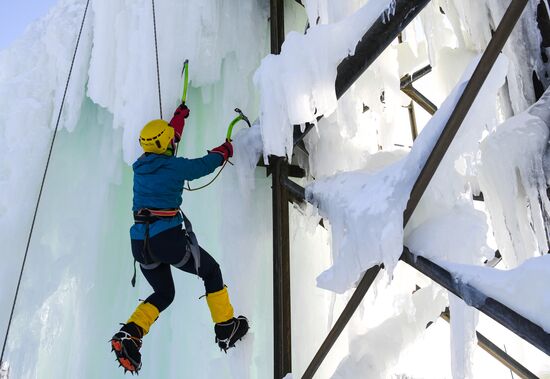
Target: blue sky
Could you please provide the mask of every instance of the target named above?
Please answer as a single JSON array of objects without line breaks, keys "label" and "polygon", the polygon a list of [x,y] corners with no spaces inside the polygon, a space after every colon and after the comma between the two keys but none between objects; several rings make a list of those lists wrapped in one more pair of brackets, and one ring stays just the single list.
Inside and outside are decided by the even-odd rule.
[{"label": "blue sky", "polygon": [[58,1],[56,0],[0,0],[0,50],[4,49],[10,45],[16,39],[23,34],[26,27],[35,20],[45,15],[50,8]]}]

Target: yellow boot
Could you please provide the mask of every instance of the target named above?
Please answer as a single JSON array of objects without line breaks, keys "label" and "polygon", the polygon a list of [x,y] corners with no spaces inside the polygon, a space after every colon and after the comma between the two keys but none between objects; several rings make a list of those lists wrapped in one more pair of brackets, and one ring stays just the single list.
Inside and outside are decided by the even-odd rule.
[{"label": "yellow boot", "polygon": [[216,292],[210,293],[206,295],[208,307],[209,307],[211,314],[214,323],[219,323],[227,321],[233,318],[234,314],[233,308],[230,302],[228,292],[226,286],[221,290]]}]

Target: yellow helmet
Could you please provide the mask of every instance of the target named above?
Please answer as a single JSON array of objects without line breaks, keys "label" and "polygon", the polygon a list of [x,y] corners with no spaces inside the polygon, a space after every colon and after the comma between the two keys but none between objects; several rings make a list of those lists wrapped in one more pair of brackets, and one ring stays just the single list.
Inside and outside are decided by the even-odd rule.
[{"label": "yellow helmet", "polygon": [[146,124],[141,131],[139,141],[142,148],[147,153],[163,154],[168,148],[174,137],[174,129],[166,121],[159,119],[153,120]]}]

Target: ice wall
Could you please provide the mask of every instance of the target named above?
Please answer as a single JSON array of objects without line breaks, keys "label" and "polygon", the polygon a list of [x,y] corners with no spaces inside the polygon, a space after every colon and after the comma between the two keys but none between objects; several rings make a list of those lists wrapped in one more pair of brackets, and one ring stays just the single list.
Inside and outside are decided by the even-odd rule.
[{"label": "ice wall", "polygon": [[[0,52],[0,134],[4,147],[0,154],[0,239],[5,244],[1,252],[3,263],[0,267],[0,276],[3,280],[0,295],[6,310],[0,313],[0,334],[4,336],[19,273],[40,184],[56,119],[73,52],[66,46],[74,46],[81,16],[84,9],[82,2],[62,1],[48,15],[28,28],[24,37],[15,42],[9,49]],[[78,119],[84,92],[91,39],[89,30],[83,34],[81,54],[77,57],[71,86],[69,90],[60,127],[74,128]]]}]

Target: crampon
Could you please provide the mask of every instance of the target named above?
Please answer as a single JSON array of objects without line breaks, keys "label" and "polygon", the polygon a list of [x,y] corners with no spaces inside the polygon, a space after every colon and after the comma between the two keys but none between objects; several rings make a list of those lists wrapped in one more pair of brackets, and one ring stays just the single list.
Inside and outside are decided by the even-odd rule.
[{"label": "crampon", "polygon": [[114,335],[110,341],[112,349],[115,353],[116,359],[120,366],[124,368],[124,373],[129,372],[132,374],[139,374],[139,370],[141,369],[141,355],[139,351],[142,344],[141,338],[135,336],[124,330],[127,326],[123,326],[121,330]]},{"label": "crampon", "polygon": [[235,346],[235,342],[241,340],[245,336],[249,329],[249,326],[247,318],[243,316],[239,316],[222,323],[217,323],[215,326],[215,332],[216,336],[215,341],[218,345],[220,349],[227,353],[227,350]]}]

